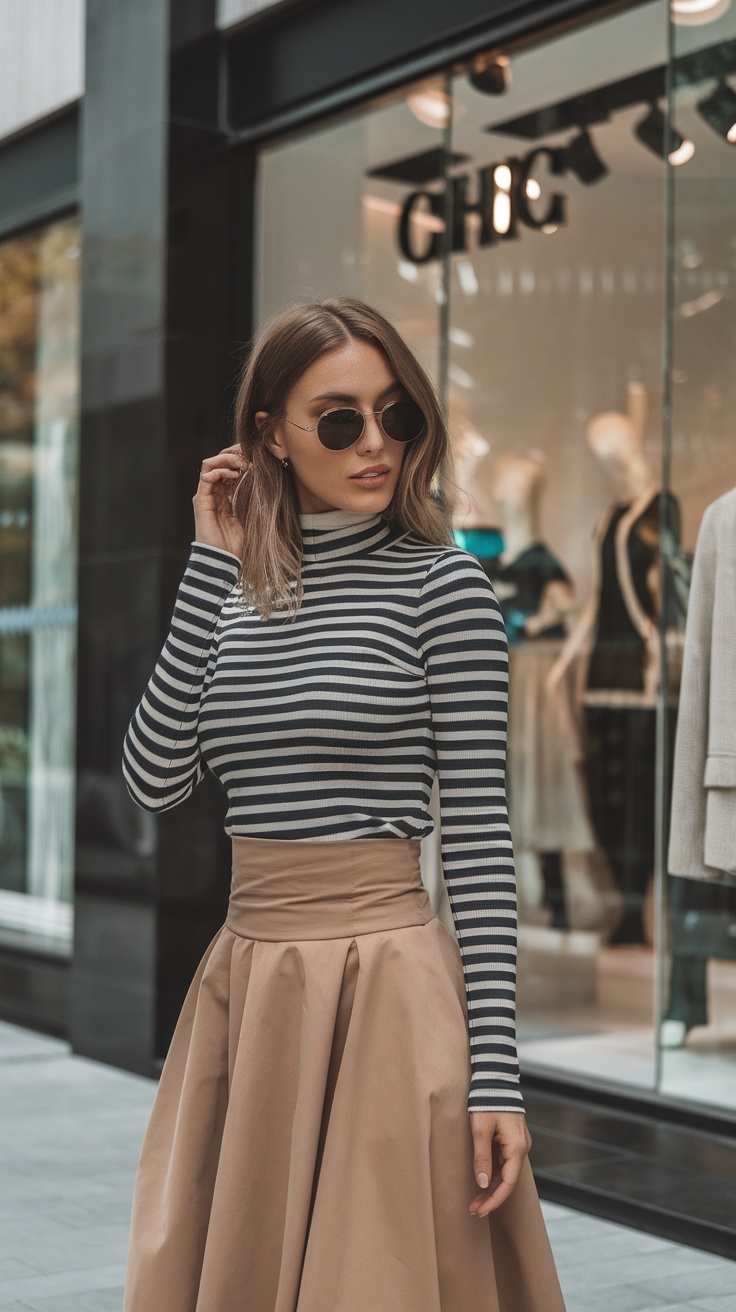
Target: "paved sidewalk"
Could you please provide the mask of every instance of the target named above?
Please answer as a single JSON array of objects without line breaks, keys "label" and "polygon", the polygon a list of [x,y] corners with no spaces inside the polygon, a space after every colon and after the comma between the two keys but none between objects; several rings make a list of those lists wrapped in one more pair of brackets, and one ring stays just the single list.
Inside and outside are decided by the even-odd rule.
[{"label": "paved sidewalk", "polygon": [[[0,1312],[121,1312],[130,1205],[137,1158],[156,1083],[71,1054],[65,1043],[0,1022]],[[569,1312],[736,1312],[736,1264],[547,1203],[544,1207]]]}]

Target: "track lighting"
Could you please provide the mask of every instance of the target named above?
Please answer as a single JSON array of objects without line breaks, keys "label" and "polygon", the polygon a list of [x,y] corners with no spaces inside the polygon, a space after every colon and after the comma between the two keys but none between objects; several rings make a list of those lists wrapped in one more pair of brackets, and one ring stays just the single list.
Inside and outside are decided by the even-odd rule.
[{"label": "track lighting", "polygon": [[473,61],[469,75],[469,81],[476,90],[485,95],[501,95],[507,91],[511,82],[511,70],[509,58],[502,55],[495,55],[491,57],[480,55]]},{"label": "track lighting", "polygon": [[440,90],[431,88],[409,94],[406,98],[408,106],[417,120],[427,126],[439,129],[445,128],[450,120],[452,109],[452,102],[450,97]]},{"label": "track lighting", "polygon": [[732,0],[671,0],[671,13],[672,19],[675,24],[686,26],[694,26],[706,24],[715,21],[723,16],[729,9]]},{"label": "track lighting", "polygon": [[715,131],[719,135],[732,144],[736,144],[736,93],[726,81],[720,81],[711,95],[697,103],[697,108],[700,115]]},{"label": "track lighting", "polygon": [[577,136],[573,138],[564,150],[564,165],[565,169],[573,172],[583,184],[589,185],[598,181],[608,174],[609,170],[597,151],[587,128],[582,128]]},{"label": "track lighting", "polygon": [[[665,116],[656,102],[651,104],[646,116],[635,127],[635,133],[639,140],[661,159],[666,158],[667,130]],[[681,136],[673,126],[670,129],[669,153],[667,157],[672,165],[678,165],[686,162],[693,156],[695,148],[693,142]]]}]

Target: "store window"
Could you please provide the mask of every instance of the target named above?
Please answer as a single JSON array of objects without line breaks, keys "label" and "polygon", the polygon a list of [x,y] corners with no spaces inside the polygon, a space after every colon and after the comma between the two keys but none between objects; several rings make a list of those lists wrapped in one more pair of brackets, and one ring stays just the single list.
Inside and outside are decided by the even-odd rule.
[{"label": "store window", "polygon": [[[678,87],[678,137],[668,136],[669,5],[657,0],[506,50],[480,50],[463,67],[263,151],[260,159],[259,320],[297,296],[353,293],[379,305],[408,337],[432,371],[447,407],[453,445],[455,538],[483,562],[504,611],[510,649],[509,800],[519,886],[518,1044],[525,1068],[691,1098],[701,1097],[695,1073],[675,1076],[680,1050],[663,1053],[673,917],[664,854],[692,550],[702,506],[736,478],[729,414],[734,330],[729,289],[735,246],[729,230],[735,158],[694,107],[710,76],[696,60],[700,90]],[[700,1041],[725,1065],[716,1100],[727,1105],[736,1015],[728,961],[707,967],[717,1029]],[[670,336],[669,234],[674,212],[680,250],[680,307]],[[732,895],[720,886],[713,908],[723,940]]]},{"label": "store window", "polygon": [[[387,104],[348,117],[317,132],[305,133],[267,150],[261,156],[256,267],[258,271],[257,314],[259,322],[298,296],[355,295],[381,307],[407,338],[435,379],[440,371],[440,306],[444,295],[442,263],[434,261],[423,269],[397,251],[396,234],[406,190],[441,179],[444,165],[443,139],[446,116],[443,82],[438,80]],[[444,229],[444,222],[423,203],[418,206],[412,224],[428,241]]]},{"label": "store window", "polygon": [[678,725],[666,751],[676,759],[669,830],[667,898],[664,917],[660,1080],[662,1092],[677,1099],[692,1098],[720,1106],[736,1107],[736,610],[736,441],[733,418],[736,401],[736,301],[733,296],[736,276],[736,90],[736,12],[727,0],[696,4],[688,0],[672,0],[672,132],[693,142],[695,152],[687,168],[673,169],[670,180],[672,281],[670,454],[667,476],[682,519],[681,551],[675,551],[666,579],[669,613],[674,620],[687,608],[689,623],[683,648],[668,641],[669,664],[677,670],[685,658]]},{"label": "store window", "polygon": [[655,860],[658,655],[656,555],[663,512],[677,534],[676,511],[662,493],[662,369],[665,297],[665,166],[661,141],[642,126],[657,113],[662,138],[667,47],[666,9],[655,2],[503,58],[483,52],[452,89],[455,208],[485,185],[493,194],[486,231],[478,214],[455,216],[465,248],[453,255],[450,282],[449,412],[455,445],[463,457],[455,520],[470,538],[497,529],[483,560],[506,618],[510,657],[509,799],[519,892],[519,1038],[524,1062],[651,1089],[655,1084],[656,892]]},{"label": "store window", "polygon": [[0,941],[69,953],[72,936],[73,826],[76,620],[76,506],[77,470],[79,225],[76,217],[67,217],[0,243]]}]

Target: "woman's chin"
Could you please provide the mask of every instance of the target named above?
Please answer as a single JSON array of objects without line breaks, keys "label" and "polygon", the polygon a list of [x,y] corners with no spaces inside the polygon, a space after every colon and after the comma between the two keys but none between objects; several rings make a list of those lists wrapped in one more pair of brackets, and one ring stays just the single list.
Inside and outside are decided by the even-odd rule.
[{"label": "woman's chin", "polygon": [[381,513],[390,503],[393,493],[393,488],[389,491],[384,484],[384,488],[365,489],[360,485],[346,495],[342,495],[329,499],[319,500],[316,504],[312,502],[308,513],[322,513],[332,510],[342,509],[348,511],[372,513]]}]

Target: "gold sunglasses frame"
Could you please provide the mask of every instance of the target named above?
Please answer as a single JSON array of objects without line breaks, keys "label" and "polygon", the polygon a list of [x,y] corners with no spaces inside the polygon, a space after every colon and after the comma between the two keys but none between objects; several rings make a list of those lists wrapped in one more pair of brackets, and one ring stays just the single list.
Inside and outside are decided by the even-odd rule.
[{"label": "gold sunglasses frame", "polygon": [[413,402],[423,415],[424,423],[423,429],[416,436],[405,441],[393,438],[386,432],[382,420],[385,411],[396,405],[408,404],[406,401],[393,401],[388,403],[378,411],[360,412],[357,407],[344,405],[332,407],[321,413],[316,424],[310,428],[300,425],[286,417],[286,421],[306,432],[316,432],[322,419],[332,413],[344,410],[349,410],[363,417],[363,426],[359,434],[347,447],[333,448],[329,447],[318,437],[325,449],[336,451],[348,450],[360,440],[365,431],[365,419],[371,415],[377,417],[382,433],[392,441],[398,441],[400,445],[407,446],[412,442],[423,436],[427,428],[427,419],[417,402]]}]

